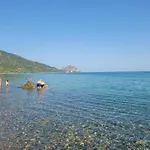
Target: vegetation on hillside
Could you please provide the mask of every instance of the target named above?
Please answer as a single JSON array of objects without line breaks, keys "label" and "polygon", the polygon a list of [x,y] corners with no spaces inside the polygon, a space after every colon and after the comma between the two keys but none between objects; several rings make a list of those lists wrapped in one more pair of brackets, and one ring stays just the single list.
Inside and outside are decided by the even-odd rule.
[{"label": "vegetation on hillside", "polygon": [[58,72],[59,70],[59,69],[37,62],[29,60],[26,59],[17,55],[5,52],[5,51],[0,50],[0,73],[30,73],[47,72]]}]

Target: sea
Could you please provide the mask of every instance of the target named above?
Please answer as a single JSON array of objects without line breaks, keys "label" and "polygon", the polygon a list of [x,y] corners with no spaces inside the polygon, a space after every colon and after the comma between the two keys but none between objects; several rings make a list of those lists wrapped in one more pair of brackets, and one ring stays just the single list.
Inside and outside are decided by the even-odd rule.
[{"label": "sea", "polygon": [[[102,72],[100,73],[52,73],[30,74],[5,74],[0,75],[3,79],[3,85],[0,91],[0,150],[17,150],[21,149],[28,150],[150,150],[150,72]],[[23,90],[25,89],[20,88],[22,84],[26,83],[28,77],[33,79],[31,80],[35,83],[40,79],[44,80],[49,86],[47,89]],[[5,87],[5,81],[9,79],[9,87]]]}]

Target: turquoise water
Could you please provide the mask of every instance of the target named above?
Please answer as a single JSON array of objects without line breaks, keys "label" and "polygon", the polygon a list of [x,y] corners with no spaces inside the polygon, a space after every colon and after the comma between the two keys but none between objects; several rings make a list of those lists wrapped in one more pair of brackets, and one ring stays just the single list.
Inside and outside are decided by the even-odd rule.
[{"label": "turquoise water", "polygon": [[[119,149],[123,150],[130,149],[150,149],[150,72],[140,72],[135,73],[129,72],[131,73],[80,73],[74,74],[70,73],[66,74],[59,74],[55,73],[49,74],[37,74],[3,75],[3,81],[9,79],[10,83],[10,87],[6,88],[4,84],[0,92],[0,149],[32,149],[36,150],[51,149],[71,149],[76,150],[80,149],[87,150],[95,150],[106,149],[114,150]],[[35,83],[38,79],[42,79],[49,85],[48,89],[28,91],[18,88],[25,82],[27,77],[31,77]]]}]

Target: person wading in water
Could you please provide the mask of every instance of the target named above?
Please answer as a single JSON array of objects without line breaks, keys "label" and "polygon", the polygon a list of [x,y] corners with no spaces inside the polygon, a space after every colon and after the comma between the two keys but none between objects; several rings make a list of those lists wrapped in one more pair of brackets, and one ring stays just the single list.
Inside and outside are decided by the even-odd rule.
[{"label": "person wading in water", "polygon": [[0,87],[2,87],[2,78],[0,76]]},{"label": "person wading in water", "polygon": [[9,80],[6,80],[6,86],[10,85],[9,84]]},{"label": "person wading in water", "polygon": [[45,84],[43,80],[39,79],[41,80],[38,80],[37,85],[38,88],[43,88]]}]

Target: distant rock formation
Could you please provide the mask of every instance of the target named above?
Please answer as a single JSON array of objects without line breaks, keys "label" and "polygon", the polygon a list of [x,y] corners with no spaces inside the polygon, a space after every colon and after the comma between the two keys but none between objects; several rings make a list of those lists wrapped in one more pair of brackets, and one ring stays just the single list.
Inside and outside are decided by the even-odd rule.
[{"label": "distant rock formation", "polygon": [[79,72],[81,71],[77,68],[71,65],[70,65],[66,67],[64,67],[63,66],[62,71],[67,72]]}]

